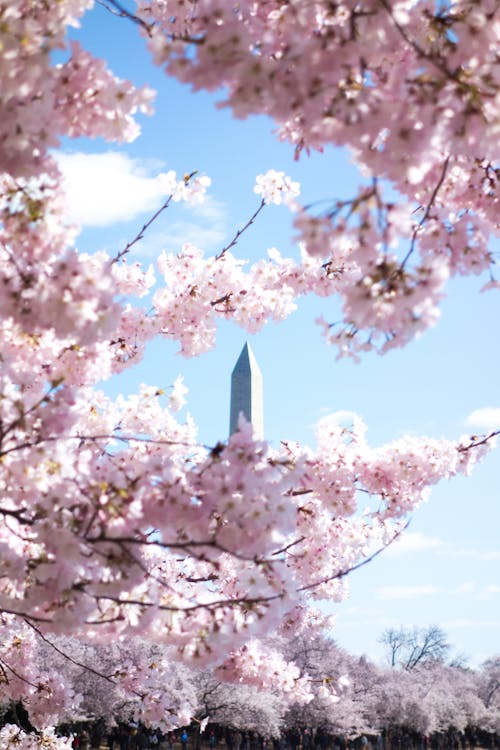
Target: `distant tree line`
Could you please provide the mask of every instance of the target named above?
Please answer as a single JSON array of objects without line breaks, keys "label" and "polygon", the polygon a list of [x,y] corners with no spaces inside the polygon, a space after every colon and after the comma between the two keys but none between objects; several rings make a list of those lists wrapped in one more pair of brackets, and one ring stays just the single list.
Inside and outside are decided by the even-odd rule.
[{"label": "distant tree line", "polygon": [[[352,656],[315,628],[289,640],[275,638],[270,645],[270,653],[282,652],[281,670],[293,661],[300,671],[291,678],[287,689],[283,688],[284,676],[265,686],[229,682],[219,672],[188,667],[168,659],[168,650],[133,639],[125,645],[91,646],[61,638],[56,653],[47,645],[40,652],[40,660],[69,673],[80,700],[80,715],[57,717],[62,732],[82,736],[82,749],[106,743],[118,750],[140,750],[146,747],[164,747],[168,750],[183,750],[224,744],[230,750],[344,750],[348,747],[363,750],[370,745],[373,750],[437,750],[500,746],[500,654],[487,660],[477,669],[468,668],[463,658],[449,658],[451,649],[445,633],[436,626],[418,629],[387,629],[379,639],[386,649],[388,666],[379,666],[364,656]],[[159,709],[157,725],[142,720],[143,701],[122,695],[119,681],[155,665]],[[196,707],[196,719],[186,727],[187,743],[180,742],[181,730],[174,733],[160,731],[162,705],[159,700],[175,692],[178,707],[185,703]],[[9,702],[2,705],[2,723],[17,723],[28,731],[32,730],[22,703]],[[117,647],[126,654],[130,675],[113,675],[114,652]],[[307,674],[312,697],[303,694],[302,674]],[[168,664],[168,671],[156,669],[160,664]],[[72,662],[61,654],[72,654]]]}]

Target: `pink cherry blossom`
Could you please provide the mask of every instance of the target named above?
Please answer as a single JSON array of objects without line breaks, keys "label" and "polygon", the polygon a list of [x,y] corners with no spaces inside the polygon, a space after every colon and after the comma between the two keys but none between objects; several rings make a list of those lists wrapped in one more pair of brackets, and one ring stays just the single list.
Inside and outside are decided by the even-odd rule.
[{"label": "pink cherry blossom", "polygon": [[[91,0],[38,3],[13,0],[0,6],[0,350],[0,514],[1,697],[4,702],[22,700],[34,724],[42,729],[77,711],[82,699],[71,678],[45,663],[40,652],[45,645],[73,667],[96,673],[104,644],[110,651],[109,673],[101,677],[125,703],[132,700],[135,718],[167,729],[187,723],[196,710],[194,693],[164,689],[181,681],[173,661],[210,669],[230,680],[277,691],[280,702],[293,693],[304,707],[314,695],[309,674],[265,640],[271,632],[296,636],[315,620],[314,600],[344,598],[348,573],[398,536],[405,520],[438,481],[469,471],[494,443],[495,433],[452,441],[407,437],[372,449],[361,418],[341,429],[334,417],[319,422],[316,449],[285,443],[274,449],[243,421],[228,441],[211,447],[199,444],[195,420],[174,415],[184,403],[184,384],[142,384],[133,395],[110,398],[101,391],[101,382],[139,363],[148,342],[158,336],[171,338],[188,357],[215,345],[218,319],[230,320],[252,333],[293,313],[303,295],[338,296],[343,315],[338,324],[319,322],[340,357],[401,347],[436,323],[449,278],[492,271],[490,238],[498,232],[499,17],[496,0],[462,0],[445,7],[422,1],[266,2],[138,2],[136,14],[121,11],[117,24],[131,22],[141,31],[157,65],[195,89],[224,89],[224,103],[238,118],[257,113],[271,117],[297,153],[332,145],[348,147],[363,176],[363,185],[348,199],[335,199],[322,211],[299,204],[299,184],[274,168],[256,178],[257,209],[215,257],[186,242],[174,253],[161,252],[154,266],[144,268],[128,257],[141,232],[116,254],[79,252],[66,213],[62,179],[51,151],[65,138],[85,137],[128,142],[139,135],[136,113],[151,113],[152,91],[120,79],[67,34],[92,6]],[[251,265],[231,252],[242,233],[281,203],[292,215],[301,256],[294,261],[273,248]],[[165,199],[159,213],[179,202],[201,203],[211,183],[207,175],[167,173],[158,177]],[[38,738],[9,725],[1,731],[2,742],[27,749],[69,746],[46,729]],[[341,669],[316,692],[330,709],[347,685]],[[72,638],[74,658],[64,652],[64,638]],[[450,707],[431,718],[442,727]],[[125,648],[139,639],[145,648]]]},{"label": "pink cherry blossom", "polygon": [[257,176],[254,191],[257,195],[261,195],[263,200],[266,204],[273,203],[277,205],[283,203],[290,203],[300,192],[300,187],[298,182],[292,181],[290,177],[285,176],[284,172],[271,169],[266,174]]}]

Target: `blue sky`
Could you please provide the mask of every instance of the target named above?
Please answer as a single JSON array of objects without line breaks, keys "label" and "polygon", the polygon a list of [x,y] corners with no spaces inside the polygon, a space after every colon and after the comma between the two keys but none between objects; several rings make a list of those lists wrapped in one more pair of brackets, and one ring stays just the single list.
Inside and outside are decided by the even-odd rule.
[{"label": "blue sky", "polygon": [[[133,259],[150,264],[162,249],[177,251],[188,238],[210,254],[218,251],[249,218],[259,201],[252,191],[256,175],[270,168],[283,170],[301,183],[303,201],[350,197],[362,180],[345,152],[332,149],[294,162],[292,148],[273,137],[274,124],[263,117],[235,121],[227,110],[214,107],[221,95],[193,94],[154,69],[134,26],[97,5],[74,33],[88,50],[108,59],[116,75],[156,88],[155,116],[141,119],[141,138],[124,148],[89,139],[63,143],[61,162],[66,173],[73,216],[83,225],[77,244],[83,250],[117,252],[138,230],[162,201],[154,178],[159,172],[174,168],[180,174],[197,169],[213,178],[209,199],[202,207],[188,208],[177,205],[168,210],[134,249]],[[250,340],[264,376],[266,436],[275,445],[282,438],[314,444],[314,427],[319,418],[332,411],[345,410],[359,412],[369,427],[369,441],[375,445],[409,434],[451,438],[500,426],[498,375],[500,368],[499,294],[478,292],[485,279],[472,278],[451,283],[438,326],[404,349],[382,357],[367,355],[360,365],[335,360],[335,352],[325,345],[314,319],[321,314],[330,321],[339,317],[336,300],[305,299],[297,312],[279,326],[272,324]],[[415,514],[404,541],[350,577],[351,596],[339,609],[335,635],[339,644],[354,652],[381,658],[377,640],[386,626],[440,624],[456,650],[468,656],[472,665],[500,651],[500,502],[500,465],[498,449],[468,479],[455,479],[436,488],[430,501]],[[181,372],[189,389],[189,410],[199,425],[201,441],[212,444],[228,435],[230,373],[245,340],[245,333],[230,323],[219,325],[217,348],[193,361],[176,356],[177,346],[163,340],[152,343],[142,364],[105,385],[109,393],[131,392],[143,381],[167,388]],[[295,253],[287,210],[269,206],[236,249],[238,257],[256,260],[274,245],[284,254]]]}]

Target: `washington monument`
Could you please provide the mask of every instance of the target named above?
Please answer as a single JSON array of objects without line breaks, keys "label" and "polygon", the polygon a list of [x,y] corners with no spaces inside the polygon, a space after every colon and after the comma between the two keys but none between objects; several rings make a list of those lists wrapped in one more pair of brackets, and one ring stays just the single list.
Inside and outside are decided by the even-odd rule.
[{"label": "washington monument", "polygon": [[233,370],[231,378],[230,435],[238,429],[238,419],[241,412],[245,419],[252,424],[255,439],[263,439],[264,435],[263,404],[263,382],[261,372],[254,355],[248,343],[245,343]]}]

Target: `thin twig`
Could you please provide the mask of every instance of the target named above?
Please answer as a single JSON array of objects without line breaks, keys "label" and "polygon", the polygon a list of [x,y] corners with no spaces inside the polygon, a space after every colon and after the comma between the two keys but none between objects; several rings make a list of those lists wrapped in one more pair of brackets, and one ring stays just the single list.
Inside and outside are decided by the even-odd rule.
[{"label": "thin twig", "polygon": [[223,248],[218,255],[214,256],[217,261],[222,258],[226,252],[236,245],[241,235],[252,225],[259,214],[263,209],[266,204],[264,200],[262,200],[261,203],[254,213],[244,226],[240,230],[239,228],[230,243]]},{"label": "thin twig", "polygon": [[291,542],[287,545],[276,551],[272,553],[274,557],[275,556],[276,556],[283,553],[288,551],[291,548],[304,541],[305,541],[305,536],[303,536]]},{"label": "thin twig", "polygon": [[[167,199],[162,205],[142,227],[134,239],[127,244],[124,249],[119,252],[111,262],[112,265],[117,262],[128,253],[133,245],[142,240],[146,231],[156,220],[161,214],[164,211],[168,208],[173,198],[173,194],[170,194]],[[197,170],[194,170],[190,173],[185,175],[183,183],[188,184],[192,177],[197,174]]]},{"label": "thin twig", "polygon": [[467,445],[458,447],[458,452],[465,452],[473,448],[475,448],[485,444],[491,439],[499,435],[500,433],[500,428],[499,430],[493,431],[487,435],[479,437],[473,436],[471,438],[471,442]]},{"label": "thin twig", "polygon": [[103,673],[88,665],[75,659],[46,637],[33,623],[26,619],[24,621],[26,625],[33,629],[41,640],[42,640],[55,651],[68,661],[72,663],[76,666],[80,667],[113,684],[116,684],[112,677]]},{"label": "thin twig", "polygon": [[307,591],[318,587],[333,580],[340,579],[357,570],[363,567],[377,557],[391,544],[395,542],[404,531],[408,528],[409,520],[403,527],[397,531],[389,542],[381,547],[368,557],[346,569],[338,572],[337,573],[323,579],[299,588],[298,591]]},{"label": "thin twig", "polygon": [[107,434],[89,436],[85,435],[65,435],[41,437],[34,440],[26,441],[0,451],[0,458],[11,453],[27,448],[31,448],[39,446],[45,443],[51,443],[61,441],[77,440],[82,442],[82,444],[86,442],[115,441],[126,443],[136,442],[157,445],[182,446],[192,448],[203,448],[207,450],[211,450],[210,446],[184,441],[175,441],[149,438],[140,436]]},{"label": "thin twig", "polygon": [[[39,637],[48,645],[65,659],[76,666],[77,666],[114,685],[119,685],[119,682],[110,675],[108,675],[74,658],[60,648],[50,640],[35,626],[27,620],[24,622],[35,631]],[[130,688],[130,693],[143,700],[145,694],[140,692],[133,688]]]},{"label": "thin twig", "polygon": [[33,683],[28,679],[19,673],[13,668],[2,658],[0,658],[0,663],[18,679],[34,688],[38,691],[43,687],[42,685]]},{"label": "thin twig", "polygon": [[134,239],[127,243],[127,245],[111,260],[111,265],[115,264],[129,252],[133,245],[142,240],[146,231],[151,225],[160,215],[164,211],[168,208],[173,197],[171,194],[164,203],[146,223],[142,227]]},{"label": "thin twig", "polygon": [[138,16],[129,11],[117,0],[109,0],[106,2],[103,0],[97,0],[97,3],[114,15],[131,20],[134,23],[144,29],[149,36],[151,36],[151,30],[154,24],[149,24]]},{"label": "thin twig", "polygon": [[440,59],[428,52],[422,47],[408,34],[403,26],[398,22],[393,13],[391,6],[387,0],[379,0],[380,3],[387,12],[399,34],[416,53],[421,58],[425,59],[450,80],[456,83],[457,81],[457,75],[450,71]]},{"label": "thin twig", "polygon": [[448,155],[445,160],[440,177],[433,190],[432,194],[424,212],[424,214],[420,221],[413,231],[411,243],[410,247],[408,251],[400,265],[399,270],[403,269],[406,263],[413,252],[419,231],[428,218],[432,207],[436,199],[438,193],[445,179],[450,159],[450,155]]}]

